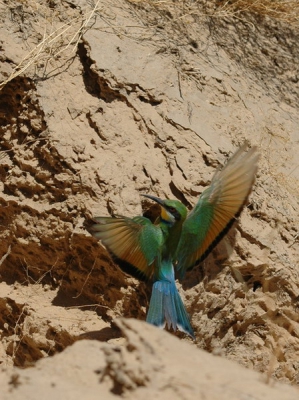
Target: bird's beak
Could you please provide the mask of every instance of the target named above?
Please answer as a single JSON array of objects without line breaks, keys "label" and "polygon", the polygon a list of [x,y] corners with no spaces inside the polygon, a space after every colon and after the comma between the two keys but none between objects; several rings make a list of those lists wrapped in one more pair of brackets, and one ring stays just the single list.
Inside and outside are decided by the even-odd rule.
[{"label": "bird's beak", "polygon": [[141,194],[141,196],[148,198],[156,202],[163,207],[164,207],[164,201],[157,197],[150,195],[145,194]]},{"label": "bird's beak", "polygon": [[160,198],[154,196],[142,194],[143,197],[146,197],[154,201],[160,205],[161,207],[161,218],[165,221],[167,221],[172,224],[175,222],[175,217],[169,212],[165,206],[165,201],[160,199]]}]

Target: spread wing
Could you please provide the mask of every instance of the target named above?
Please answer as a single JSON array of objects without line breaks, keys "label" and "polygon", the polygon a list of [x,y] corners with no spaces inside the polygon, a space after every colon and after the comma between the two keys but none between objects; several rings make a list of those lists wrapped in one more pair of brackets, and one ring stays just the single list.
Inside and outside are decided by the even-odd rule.
[{"label": "spread wing", "polygon": [[163,235],[161,229],[157,226],[152,224],[150,220],[144,217],[138,217],[130,218],[119,216],[121,217],[94,217],[95,224],[90,225],[87,229],[95,238],[99,239],[112,255],[114,259],[124,271],[137,278],[145,280],[151,278],[154,272],[154,262],[160,253],[163,242]]},{"label": "spread wing", "polygon": [[252,187],[257,169],[257,163],[259,156],[255,147],[246,152],[246,145],[243,145],[232,157],[221,171],[217,171],[212,180],[210,187],[205,190],[200,197],[198,202],[188,216],[183,225],[182,232],[176,255],[177,263],[177,267],[180,277],[183,277],[186,271],[205,259],[206,257],[227,232],[234,222],[236,217],[240,214]]}]

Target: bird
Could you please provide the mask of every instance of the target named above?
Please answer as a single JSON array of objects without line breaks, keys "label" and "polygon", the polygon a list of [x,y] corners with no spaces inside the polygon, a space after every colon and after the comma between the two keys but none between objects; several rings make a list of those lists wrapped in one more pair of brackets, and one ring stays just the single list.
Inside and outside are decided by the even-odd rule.
[{"label": "bird", "polygon": [[160,208],[160,215],[154,222],[143,216],[137,216],[132,218],[118,215],[106,217],[94,217],[87,230],[104,245],[114,260],[123,271],[141,280],[151,281],[153,286],[146,319],[148,323],[162,328],[166,326],[168,330],[179,331],[183,332],[195,340],[195,336],[189,317],[179,293],[176,284],[176,277],[183,281],[185,273],[203,261],[229,230],[242,211],[253,186],[257,170],[259,154],[256,146],[252,147],[248,150],[249,145],[245,144],[239,148],[222,169],[218,169],[214,175],[208,188],[203,191],[193,209],[189,212],[183,203],[175,199],[164,199],[148,194],[141,195],[159,204]]}]

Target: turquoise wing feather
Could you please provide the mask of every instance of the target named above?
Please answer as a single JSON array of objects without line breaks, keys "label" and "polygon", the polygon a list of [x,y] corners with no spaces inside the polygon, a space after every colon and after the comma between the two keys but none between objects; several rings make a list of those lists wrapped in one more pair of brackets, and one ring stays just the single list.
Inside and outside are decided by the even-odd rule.
[{"label": "turquoise wing feather", "polygon": [[95,224],[91,225],[88,230],[95,238],[99,239],[112,255],[115,260],[124,271],[140,279],[146,280],[153,277],[155,266],[154,262],[160,253],[163,242],[163,235],[161,229],[157,226],[151,223],[149,219],[140,216],[132,218],[120,216],[118,217],[97,217],[93,218]]},{"label": "turquoise wing feather", "polygon": [[246,152],[246,146],[242,146],[229,161],[221,171],[217,171],[212,180],[210,187],[203,192],[194,208],[190,213],[183,224],[182,231],[176,254],[177,265],[176,268],[179,272],[179,276],[182,278],[186,271],[203,260],[223,237],[232,225],[242,209],[251,190],[257,169],[257,163],[259,156],[255,147]]}]

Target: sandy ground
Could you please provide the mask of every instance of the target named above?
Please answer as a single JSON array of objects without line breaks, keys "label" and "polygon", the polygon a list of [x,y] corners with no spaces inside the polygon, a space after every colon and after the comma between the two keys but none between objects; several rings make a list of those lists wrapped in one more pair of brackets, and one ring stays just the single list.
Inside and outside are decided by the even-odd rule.
[{"label": "sandy ground", "polygon": [[[214,399],[293,399],[298,398],[299,370],[299,284],[298,261],[299,191],[298,34],[295,28],[269,18],[262,20],[248,13],[241,18],[206,16],[198,1],[198,12],[187,13],[180,19],[177,9],[164,10],[137,2],[113,1],[98,3],[97,13],[77,2],[41,2],[0,3],[0,81],[4,83],[0,92],[0,327],[1,397],[13,399],[61,398],[68,399],[104,397]],[[215,172],[244,141],[259,148],[261,158],[256,183],[247,206],[229,234],[203,263],[188,274],[179,289],[192,321],[197,341],[156,329],[139,320],[145,320],[151,287],[126,275],[113,263],[108,254],[84,229],[84,222],[93,215],[148,215],[156,211],[139,194],[148,193],[161,197],[178,198],[191,209]],[[81,39],[76,42],[82,21],[86,23]]]}]

